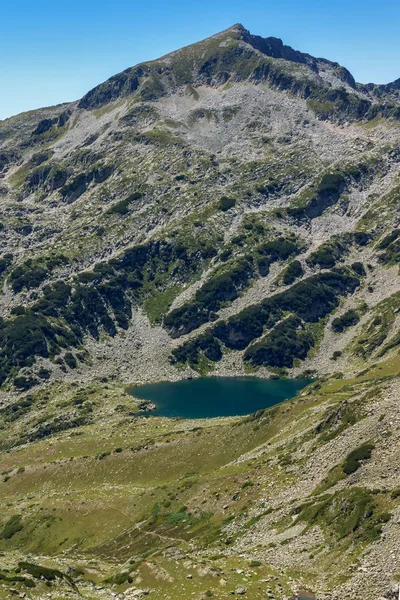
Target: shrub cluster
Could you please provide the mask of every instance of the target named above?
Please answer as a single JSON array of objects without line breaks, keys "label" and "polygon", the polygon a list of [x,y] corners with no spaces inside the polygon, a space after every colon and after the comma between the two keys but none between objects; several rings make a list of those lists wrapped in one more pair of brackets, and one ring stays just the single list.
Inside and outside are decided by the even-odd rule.
[{"label": "shrub cluster", "polygon": [[23,525],[20,514],[15,514],[6,522],[0,534],[0,537],[4,539],[9,539],[13,537],[17,533],[23,529]]},{"label": "shrub cluster", "polygon": [[389,234],[379,243],[378,248],[380,250],[385,250],[379,255],[379,259],[383,264],[396,263],[400,263],[400,229],[395,229]]},{"label": "shrub cluster", "polygon": [[[335,309],[339,304],[340,297],[355,292],[360,280],[343,270],[321,273],[299,282],[287,290],[266,299],[262,303],[248,307],[230,318],[215,325],[207,335],[215,338],[229,348],[235,350],[245,350],[252,341],[261,336],[265,330],[272,329],[286,313],[292,313],[293,318],[285,320],[277,327],[277,331],[258,344],[248,349],[245,357],[253,364],[271,364],[266,361],[271,360],[274,366],[291,366],[295,357],[304,358],[313,343],[311,335],[304,330],[302,322],[309,323],[317,322]],[[192,340],[175,349],[172,354],[173,361],[192,363],[194,348],[196,353],[195,365],[198,361],[198,352],[202,349]]]},{"label": "shrub cluster", "polygon": [[33,397],[28,395],[14,403],[8,405],[1,409],[0,410],[0,414],[6,422],[12,422],[18,419],[22,416],[29,412],[32,407],[34,403]]},{"label": "shrub cluster", "polygon": [[[308,264],[313,267],[317,266],[320,268],[330,269],[334,267],[338,261],[348,254],[350,247],[354,244],[361,247],[366,245],[370,239],[369,235],[364,232],[357,232],[353,233],[348,233],[341,236],[340,237],[336,236],[324,243],[306,259]],[[361,263],[355,263],[356,267],[354,270],[361,269],[362,265]],[[358,273],[363,275],[366,273],[362,267],[362,273]]]},{"label": "shrub cluster", "polygon": [[27,193],[31,193],[42,187],[47,191],[52,191],[60,188],[66,184],[69,175],[68,171],[56,165],[42,165],[36,169],[31,170],[25,180],[25,184],[24,186]]},{"label": "shrub cluster", "polygon": [[376,447],[371,443],[365,443],[348,454],[343,465],[343,472],[348,475],[353,473],[358,470],[361,465],[361,460],[367,460],[371,458],[372,450]]},{"label": "shrub cluster", "polygon": [[71,203],[77,200],[86,190],[91,183],[99,184],[105,181],[114,171],[114,167],[110,165],[106,165],[98,164],[88,172],[84,172],[77,175],[70,181],[63,186],[60,190],[61,195],[64,201],[68,203]]},{"label": "shrub cluster", "polygon": [[265,242],[256,248],[255,262],[251,256],[245,256],[238,259],[230,266],[226,266],[222,272],[218,272],[209,279],[196,293],[193,300],[167,314],[164,319],[164,325],[169,331],[172,337],[178,337],[196,329],[201,325],[213,319],[216,313],[225,303],[235,300],[257,274],[256,265],[260,274],[264,277],[268,272],[271,264],[279,260],[285,260],[300,250],[299,243],[294,239],[282,237]]},{"label": "shrub cluster", "polygon": [[294,207],[287,209],[288,216],[298,220],[313,219],[319,216],[328,208],[333,205],[338,201],[341,194],[345,188],[346,180],[344,174],[338,171],[334,171],[323,175],[313,191],[312,195],[307,201],[304,206]]},{"label": "shrub cluster", "polygon": [[254,273],[254,265],[251,257],[242,257],[231,267],[213,276],[197,291],[193,300],[174,310],[165,316],[164,321],[164,325],[171,333],[172,337],[177,337],[197,328],[202,324],[212,319],[215,312],[219,310],[224,303],[235,300],[238,296],[241,290],[247,287]]},{"label": "shrub cluster", "polygon": [[58,256],[40,258],[35,260],[29,259],[12,271],[10,275],[10,284],[15,294],[25,289],[30,289],[37,288],[42,282],[46,280],[55,268],[63,265],[68,264],[68,259],[63,255],[56,255]]},{"label": "shrub cluster", "polygon": [[371,493],[363,488],[355,488],[340,490],[333,494],[327,494],[316,501],[312,500],[300,507],[300,513],[297,521],[305,521],[311,526],[317,524],[329,530],[337,541],[352,536],[354,540],[360,543],[366,542],[370,543],[378,539],[382,531],[382,525],[390,520],[390,514],[380,511]]},{"label": "shrub cluster", "polygon": [[264,276],[268,275],[270,265],[279,260],[286,260],[299,252],[301,248],[297,240],[288,238],[282,236],[274,240],[272,240],[265,242],[256,248],[257,264],[261,275]]},{"label": "shrub cluster", "polygon": [[[156,276],[161,283],[163,275],[166,279],[174,266],[182,281],[191,280],[201,268],[202,262],[210,257],[210,247],[202,247],[189,251],[180,242],[151,242],[128,250],[119,257],[96,265],[93,271],[81,273],[70,285],[60,280],[44,287],[42,295],[31,308],[15,307],[12,318],[0,321],[0,385],[13,372],[33,365],[35,357],[52,358],[59,354],[63,349],[67,350],[80,345],[86,333],[98,338],[101,330],[114,337],[118,327],[127,329],[132,312],[132,304],[141,300],[154,283]],[[27,269],[13,279],[18,290],[21,285],[32,285],[32,268],[36,264],[27,264]],[[76,367],[76,357],[67,352],[64,359],[71,368]],[[24,376],[19,378],[22,388],[26,389],[36,382]]]},{"label": "shrub cluster", "polygon": [[114,215],[112,214],[124,215],[129,212],[129,206],[135,201],[142,197],[142,193],[138,192],[134,192],[126,198],[118,202],[109,208],[106,212],[107,215]]},{"label": "shrub cluster", "polygon": [[304,272],[301,264],[299,260],[294,260],[288,265],[283,274],[282,279],[282,283],[285,285],[291,285],[297,279],[302,276]]},{"label": "shrub cluster", "polygon": [[28,573],[34,577],[38,579],[43,579],[48,581],[52,581],[58,578],[62,579],[65,578],[69,580],[70,578],[66,576],[60,571],[56,569],[53,569],[32,563],[22,561],[18,563],[20,569]]},{"label": "shrub cluster", "polygon": [[9,267],[12,263],[13,259],[13,255],[9,253],[7,253],[1,258],[0,259],[0,278],[3,274]]},{"label": "shrub cluster", "polygon": [[275,367],[292,367],[295,358],[304,359],[314,342],[313,336],[305,330],[301,318],[292,316],[278,324],[266,338],[249,346],[244,355],[244,360],[253,365],[263,365]]},{"label": "shrub cluster", "polygon": [[356,325],[360,319],[358,312],[354,308],[347,311],[340,317],[335,318],[332,322],[332,328],[335,332],[339,333],[343,332],[347,328]]},{"label": "shrub cluster", "polygon": [[177,363],[183,363],[188,362],[193,365],[198,365],[200,359],[201,353],[210,361],[217,362],[221,360],[222,356],[222,352],[220,344],[216,338],[209,331],[204,334],[178,347],[173,353],[171,359],[172,364]]},{"label": "shrub cluster", "polygon": [[223,196],[219,199],[218,204],[218,209],[224,212],[228,211],[229,209],[234,207],[236,204],[236,199],[224,196]]}]

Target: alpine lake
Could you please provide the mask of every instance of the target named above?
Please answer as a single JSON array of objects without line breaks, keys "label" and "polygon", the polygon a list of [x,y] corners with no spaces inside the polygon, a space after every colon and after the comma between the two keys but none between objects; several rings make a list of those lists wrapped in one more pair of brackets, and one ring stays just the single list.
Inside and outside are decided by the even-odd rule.
[{"label": "alpine lake", "polygon": [[144,414],[173,418],[195,419],[247,415],[282,402],[295,396],[313,380],[309,379],[265,379],[250,377],[203,377],[192,379],[187,379],[174,382],[164,382],[142,385],[131,388],[131,394],[135,397],[153,404],[156,408]]}]

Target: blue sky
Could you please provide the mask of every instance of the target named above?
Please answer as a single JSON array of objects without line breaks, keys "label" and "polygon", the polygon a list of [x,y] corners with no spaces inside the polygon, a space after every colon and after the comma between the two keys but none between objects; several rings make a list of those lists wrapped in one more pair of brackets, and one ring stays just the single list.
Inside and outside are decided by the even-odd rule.
[{"label": "blue sky", "polygon": [[239,22],[255,34],[279,37],[294,48],[339,62],[351,70],[358,81],[365,82],[386,83],[400,77],[400,46],[399,42],[400,2],[395,0],[273,0],[203,0],[199,2],[176,0],[150,0],[144,1],[106,0],[2,0],[0,27],[0,119],[31,109],[77,99],[90,89],[110,76],[141,61],[150,60],[184,45],[190,44]]}]

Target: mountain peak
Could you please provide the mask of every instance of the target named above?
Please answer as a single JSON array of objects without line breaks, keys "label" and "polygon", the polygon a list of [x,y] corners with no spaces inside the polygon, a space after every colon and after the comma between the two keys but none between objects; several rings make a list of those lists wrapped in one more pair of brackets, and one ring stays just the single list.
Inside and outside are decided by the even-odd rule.
[{"label": "mountain peak", "polygon": [[[208,38],[170,53],[158,59],[140,64],[114,76],[85,95],[79,103],[80,108],[93,109],[122,97],[133,95],[139,100],[152,101],[185,85],[206,85],[218,87],[228,82],[248,81],[257,82],[266,81],[270,86],[291,91],[307,98],[310,94],[321,95],[318,90],[323,89],[344,87],[356,89],[356,84],[353,77],[344,67],[324,59],[318,59],[284,44],[280,38],[255,36],[241,24],[238,23]],[[282,64],[283,60],[292,64]]]}]

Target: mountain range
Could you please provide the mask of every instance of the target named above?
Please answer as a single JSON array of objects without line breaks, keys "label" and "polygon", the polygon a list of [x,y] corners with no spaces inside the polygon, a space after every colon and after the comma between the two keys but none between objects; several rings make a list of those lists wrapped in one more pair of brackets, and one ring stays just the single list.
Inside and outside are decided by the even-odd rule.
[{"label": "mountain range", "polygon": [[[226,597],[287,598],[301,588],[316,592],[321,600],[393,598],[400,574],[397,555],[400,485],[398,469],[400,341],[400,79],[386,85],[358,84],[345,66],[292,49],[277,38],[253,35],[239,24],[210,38],[119,73],[74,102],[24,113],[0,122],[0,316],[0,459],[2,470],[3,532],[0,536],[0,584],[11,599],[14,589],[30,598],[54,597],[131,598],[150,593],[150,598]],[[307,377],[316,381],[292,401],[250,416],[196,422],[140,417],[139,404],[126,390],[132,384],[201,376]]]}]

